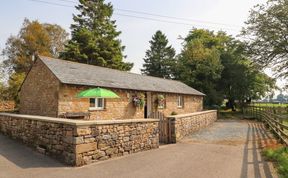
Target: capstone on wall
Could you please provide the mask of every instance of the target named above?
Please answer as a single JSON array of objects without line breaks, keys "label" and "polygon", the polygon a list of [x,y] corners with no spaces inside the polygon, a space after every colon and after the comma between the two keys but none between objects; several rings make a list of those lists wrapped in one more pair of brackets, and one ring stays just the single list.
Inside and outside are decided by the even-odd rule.
[{"label": "capstone on wall", "polygon": [[121,120],[113,121],[96,121],[87,123],[87,121],[78,121],[67,119],[52,118],[46,117],[14,114],[0,113],[0,132],[13,138],[20,140],[30,146],[34,147],[40,152],[55,158],[67,164],[74,166],[80,166],[115,157],[134,153],[146,150],[154,149],[159,147],[159,139],[158,120],[154,119]]},{"label": "capstone on wall", "polygon": [[186,136],[188,136],[195,132],[212,124],[217,120],[217,111],[215,110],[207,110],[209,111],[205,111],[187,114],[178,115],[172,116],[170,116],[166,119],[169,119],[171,123],[172,142],[176,143],[177,141],[182,139]]}]

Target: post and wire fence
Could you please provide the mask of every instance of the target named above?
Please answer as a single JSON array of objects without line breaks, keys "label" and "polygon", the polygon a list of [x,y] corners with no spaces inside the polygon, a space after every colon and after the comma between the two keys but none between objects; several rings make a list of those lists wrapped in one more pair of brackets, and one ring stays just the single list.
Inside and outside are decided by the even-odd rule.
[{"label": "post and wire fence", "polygon": [[267,107],[263,106],[255,106],[249,105],[251,106],[246,106],[243,110],[243,112],[244,116],[257,119],[264,122],[276,135],[287,147],[288,145],[288,118],[285,112],[286,108]]}]

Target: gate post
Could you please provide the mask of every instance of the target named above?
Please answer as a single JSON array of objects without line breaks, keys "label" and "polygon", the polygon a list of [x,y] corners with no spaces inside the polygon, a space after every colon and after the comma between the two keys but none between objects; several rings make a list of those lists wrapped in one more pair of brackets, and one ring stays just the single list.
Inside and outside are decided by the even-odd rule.
[{"label": "gate post", "polygon": [[169,132],[168,130],[169,134],[169,143],[176,143],[176,132],[175,127],[176,119],[174,118],[169,118],[168,123],[169,121]]}]

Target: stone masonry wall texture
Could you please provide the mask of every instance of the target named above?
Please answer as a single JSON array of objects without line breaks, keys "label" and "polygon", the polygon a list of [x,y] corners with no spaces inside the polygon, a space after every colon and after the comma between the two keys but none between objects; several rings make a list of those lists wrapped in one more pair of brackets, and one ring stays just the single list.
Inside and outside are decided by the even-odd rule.
[{"label": "stone masonry wall texture", "polygon": [[186,136],[210,125],[214,123],[217,119],[217,111],[215,110],[208,110],[210,111],[205,111],[187,114],[173,116],[169,116],[168,119],[172,120],[172,138],[172,142],[176,142],[180,140]]},{"label": "stone masonry wall texture", "polygon": [[109,89],[117,94],[120,98],[109,99],[105,99],[105,110],[89,110],[89,98],[84,98],[80,99],[75,97],[79,92],[89,88],[88,87],[80,86],[66,85],[62,84],[60,89],[59,96],[59,106],[58,110],[60,115],[66,112],[90,112],[90,120],[94,120],[127,119],[144,118],[144,110],[145,109],[133,106],[132,99],[132,95],[140,95],[141,92],[130,91],[126,90],[114,89]]},{"label": "stone masonry wall texture", "polygon": [[0,114],[0,132],[13,138],[18,139],[27,144],[35,148],[40,152],[55,158],[70,165],[76,166],[80,166],[101,160],[104,160],[115,157],[129,154],[145,150],[153,149],[159,147],[159,140],[158,121],[154,119],[144,119],[112,122],[110,121],[87,123],[87,121],[78,121],[66,119],[51,118],[47,117],[23,115],[11,114]]},{"label": "stone masonry wall texture", "polygon": [[[89,110],[89,98],[77,98],[75,95],[81,91],[93,87],[75,85],[61,84],[57,78],[41,60],[36,60],[35,63],[28,74],[21,88],[20,95],[20,103],[19,108],[21,114],[42,115],[40,116],[58,117],[67,112],[90,112],[90,120],[102,120],[131,119],[144,118],[144,108],[141,108],[133,106],[132,99],[134,95],[140,96],[146,93],[142,91],[136,91],[121,89],[110,89],[118,94],[121,98],[111,99],[106,99],[105,104],[105,110]],[[170,115],[173,111],[179,114],[196,112],[202,110],[203,100],[203,96],[186,95],[182,95],[184,98],[184,106],[181,108],[177,107],[177,100],[178,94],[164,93],[151,92],[152,96],[151,104],[151,108],[153,112],[157,111],[161,112],[166,116]],[[165,95],[166,104],[164,108],[160,109],[155,106],[155,101],[158,94]]]},{"label": "stone masonry wall texture", "polygon": [[[133,91],[118,89],[109,89],[117,94],[121,98],[109,99],[105,99],[105,110],[89,110],[89,98],[76,98],[77,93],[88,88],[83,86],[77,86],[61,84],[59,94],[59,99],[58,116],[66,112],[90,112],[90,120],[94,120],[127,119],[144,118],[144,108],[134,107],[132,101],[132,97],[135,95],[140,96],[142,93],[144,96],[144,92],[137,91]],[[170,115],[173,111],[179,114],[190,113],[200,111],[203,109],[202,96],[184,95],[184,105],[181,109],[177,107],[177,94],[164,94],[165,96],[166,104],[164,108],[160,109],[156,107],[155,100],[157,99],[157,95],[163,93],[152,93],[152,111],[157,111],[161,112],[166,116]]]},{"label": "stone masonry wall texture", "polygon": [[151,123],[139,122],[140,123],[123,124],[101,125],[97,125],[89,127],[77,128],[76,133],[73,138],[76,144],[76,164],[79,165],[89,164],[98,160],[104,160],[115,157],[129,154],[138,152],[144,150],[154,149],[159,147],[158,122]]},{"label": "stone masonry wall texture", "polygon": [[203,107],[203,96],[189,95],[182,95],[184,99],[184,106],[181,108],[180,108],[176,105],[178,105],[177,100],[179,95],[177,94],[173,94],[153,93],[152,98],[153,98],[152,101],[155,101],[158,95],[160,94],[165,96],[165,106],[163,109],[157,108],[156,109],[155,102],[152,102],[152,105],[154,112],[155,110],[161,112],[166,116],[172,115],[171,114],[172,112],[176,112],[178,114],[192,113],[195,112],[202,111]]},{"label": "stone masonry wall texture", "polygon": [[36,60],[35,63],[31,69],[22,85],[20,93],[20,103],[19,108],[21,114],[26,114],[46,116],[56,117],[58,109],[58,96],[59,84],[60,84],[58,80],[43,63],[41,60]]}]

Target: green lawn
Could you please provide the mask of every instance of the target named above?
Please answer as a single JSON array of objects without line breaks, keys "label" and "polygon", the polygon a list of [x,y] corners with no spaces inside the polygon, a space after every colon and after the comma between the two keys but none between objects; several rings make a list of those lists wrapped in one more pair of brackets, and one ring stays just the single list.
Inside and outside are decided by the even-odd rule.
[{"label": "green lawn", "polygon": [[219,112],[219,119],[239,119],[243,117],[242,113],[240,113],[242,112],[238,110],[236,111],[231,111],[231,109],[226,110],[220,109]]}]

